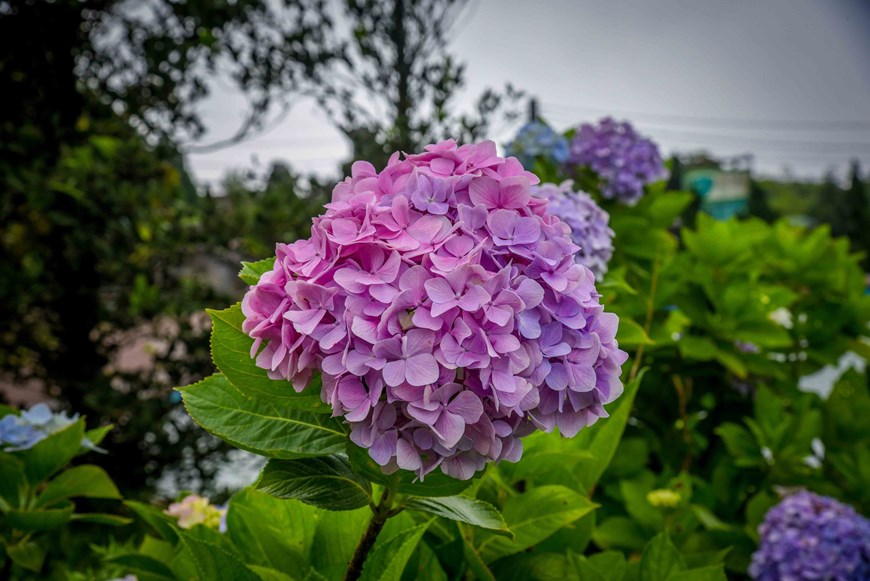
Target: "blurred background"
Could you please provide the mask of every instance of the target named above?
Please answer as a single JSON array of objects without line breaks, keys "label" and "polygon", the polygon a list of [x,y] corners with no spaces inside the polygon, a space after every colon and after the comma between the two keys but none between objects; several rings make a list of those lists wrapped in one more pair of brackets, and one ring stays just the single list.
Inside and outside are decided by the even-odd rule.
[{"label": "blurred background", "polygon": [[393,151],[413,151],[438,139],[494,139],[501,149],[530,118],[542,119],[560,132],[607,115],[629,120],[670,158],[669,189],[694,191],[705,211],[717,218],[753,216],[769,221],[781,218],[810,226],[826,224],[856,252],[870,252],[870,174],[870,4],[863,0],[778,0],[732,3],[681,0],[604,2],[460,0],[184,0],[0,0],[0,400],[21,406],[43,401],[84,414],[90,423],[114,423],[106,466],[127,497],[173,496],[181,488],[216,494],[234,485],[247,456],[232,452],[191,423],[172,389],[211,374],[206,307],[222,307],[242,294],[237,263],[269,256],[276,242],[307,236],[309,224],[354,159],[368,159],[380,168]]}]

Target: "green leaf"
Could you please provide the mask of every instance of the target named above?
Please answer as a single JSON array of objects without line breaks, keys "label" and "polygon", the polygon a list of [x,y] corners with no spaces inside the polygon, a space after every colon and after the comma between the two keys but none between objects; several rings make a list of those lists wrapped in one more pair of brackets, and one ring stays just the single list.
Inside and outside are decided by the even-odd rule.
[{"label": "green leaf", "polygon": [[360,579],[364,581],[400,581],[405,567],[420,540],[432,521],[424,523],[404,531],[388,539],[379,538],[365,562]]},{"label": "green leaf", "polygon": [[[402,470],[392,475],[385,474],[382,470],[369,456],[367,451],[349,441],[346,445],[346,453],[355,470],[372,482],[384,485],[394,485],[398,493],[414,496],[429,497],[440,497],[457,495],[471,486],[473,480],[458,480],[440,472],[434,472],[426,475],[424,480],[420,482],[415,473]],[[398,476],[398,483],[394,482]]]},{"label": "green leaf", "polygon": [[616,579],[621,579],[621,575],[614,574],[612,577],[608,577],[591,563],[585,556],[578,555],[570,551],[568,553],[569,566],[573,568],[576,580],[589,581],[608,581],[609,578]]},{"label": "green leaf", "polygon": [[10,510],[5,516],[5,524],[10,527],[17,530],[27,532],[45,531],[57,528],[67,523],[71,518],[74,508],[73,504],[69,502],[65,502],[61,507],[51,509],[33,510],[28,511],[18,510]]},{"label": "green leaf", "polygon": [[676,219],[695,198],[695,194],[691,192],[681,191],[669,191],[658,195],[651,196],[651,203],[647,214],[655,226],[661,228],[667,228],[671,226]]},{"label": "green leaf", "polygon": [[647,541],[649,533],[633,520],[622,516],[617,516],[606,519],[597,526],[593,533],[593,542],[602,549],[626,549],[639,550],[643,548]]},{"label": "green leaf", "polygon": [[625,386],[624,393],[609,409],[610,417],[601,420],[591,427],[582,430],[575,440],[579,447],[592,455],[592,459],[581,459],[574,470],[584,490],[591,491],[603,474],[615,455],[632,410],[633,403],[646,370],[642,370],[635,378]]},{"label": "green leaf", "polygon": [[640,565],[641,581],[661,581],[669,579],[671,575],[686,570],[686,565],[676,548],[670,540],[666,532],[657,535],[648,543],[643,552]]},{"label": "green leaf", "polygon": [[667,581],[728,581],[722,565],[710,566],[672,573],[667,579]]},{"label": "green leaf", "polygon": [[50,482],[36,500],[36,508],[50,505],[57,500],[76,497],[120,499],[121,495],[109,476],[102,468],[92,465],[81,465],[69,469],[61,473]]},{"label": "green leaf", "polygon": [[254,565],[248,565],[248,567],[258,575],[262,581],[294,581],[294,578],[287,574],[272,568]]},{"label": "green leaf", "polygon": [[483,560],[475,547],[470,544],[469,540],[463,537],[463,555],[469,569],[478,580],[483,581],[496,581],[495,576]]},{"label": "green leaf", "polygon": [[714,341],[708,337],[694,336],[689,335],[681,338],[677,343],[680,353],[683,358],[704,361],[712,360],[717,355],[718,350]]},{"label": "green leaf", "polygon": [[74,513],[71,518],[72,521],[85,522],[110,526],[125,526],[132,523],[133,519],[116,515],[101,513]]},{"label": "green leaf", "polygon": [[515,534],[513,540],[490,533],[484,533],[477,549],[483,560],[488,563],[496,559],[519,552],[544,540],[561,528],[570,524],[594,510],[596,506],[587,498],[563,486],[542,486],[509,498],[504,505],[503,516],[509,530]]},{"label": "green leaf", "polygon": [[295,460],[270,460],[264,468],[256,485],[257,489],[282,499],[294,499],[329,510],[351,510],[370,505],[372,490],[369,481],[354,472],[348,459],[343,454],[313,458],[307,458]]},{"label": "green leaf", "polygon": [[466,523],[483,528],[500,532],[510,537],[514,536],[507,527],[502,516],[496,508],[486,502],[462,496],[452,496],[439,498],[410,498],[404,503],[407,509],[431,513],[452,520]]},{"label": "green leaf", "polygon": [[735,459],[735,465],[743,467],[761,466],[765,464],[759,445],[755,438],[746,429],[739,425],[726,422],[717,427],[714,431],[722,438],[730,455]]},{"label": "green leaf", "polygon": [[112,424],[85,431],[85,437],[89,442],[95,446],[99,446],[108,434],[114,427]]},{"label": "green leaf", "polygon": [[0,453],[0,512],[4,512],[12,508],[21,508],[26,500],[28,492],[28,483],[25,475],[23,463],[19,460],[8,454]]},{"label": "green leaf", "polygon": [[253,262],[242,262],[242,268],[238,275],[247,285],[256,285],[262,275],[263,274],[273,269],[277,258],[273,257],[268,258]]},{"label": "green leaf", "polygon": [[174,544],[178,542],[178,535],[175,528],[176,520],[157,508],[148,504],[129,500],[123,503],[154,529],[162,538]]},{"label": "green leaf", "polygon": [[230,384],[224,376],[218,374],[207,378],[198,383],[181,389],[183,401],[189,414],[198,424],[209,432],[236,447],[271,458],[289,459],[310,456],[322,456],[340,452],[344,449],[346,438],[342,425],[336,420],[327,416],[285,407],[282,401],[247,397]]},{"label": "green leaf", "polygon": [[331,408],[320,400],[320,392],[319,379],[314,380],[303,393],[296,393],[290,382],[269,378],[266,370],[257,367],[250,354],[253,341],[241,328],[245,318],[238,303],[230,308],[218,311],[214,310],[207,310],[213,324],[211,339],[211,349],[214,362],[220,371],[236,389],[247,396],[258,399],[270,400],[284,408],[292,408],[330,414]]},{"label": "green leaf", "polygon": [[308,567],[309,555],[316,530],[322,514],[313,507],[299,502],[282,500],[248,487],[235,494],[230,501],[227,514],[227,535],[240,552],[248,557],[248,562],[255,562],[283,571],[301,571]]},{"label": "green leaf", "polygon": [[16,452],[14,454],[23,461],[27,478],[31,484],[36,484],[45,480],[68,464],[79,452],[84,435],[84,421],[79,420],[67,427],[45,438],[28,450]]},{"label": "green leaf", "polygon": [[162,579],[173,580],[177,578],[168,566],[152,557],[140,554],[130,553],[106,557],[107,562],[122,566],[125,570],[139,577],[146,577],[150,579]]},{"label": "green leaf", "polygon": [[718,350],[715,359],[727,369],[743,380],[747,375],[747,371],[745,366],[739,357],[732,353],[722,350]]},{"label": "green leaf", "polygon": [[26,541],[13,545],[9,545],[5,546],[6,552],[13,562],[26,569],[38,573],[41,571],[45,556],[46,551],[43,547],[32,541]]},{"label": "green leaf", "polygon": [[199,576],[200,581],[209,581],[217,579],[231,579],[235,581],[261,581],[259,577],[242,562],[229,552],[214,544],[198,539],[186,532],[180,531],[179,535],[182,544],[192,557]]},{"label": "green leaf", "polygon": [[627,317],[620,319],[617,333],[617,337],[620,347],[625,348],[634,348],[643,345],[653,345],[655,342],[651,339],[640,325]]},{"label": "green leaf", "polygon": [[[341,579],[347,569],[356,548],[371,518],[371,512],[369,508],[352,511],[322,511],[315,534],[312,546],[318,548],[311,551],[311,566],[328,579]],[[381,537],[386,534],[382,531]]]}]

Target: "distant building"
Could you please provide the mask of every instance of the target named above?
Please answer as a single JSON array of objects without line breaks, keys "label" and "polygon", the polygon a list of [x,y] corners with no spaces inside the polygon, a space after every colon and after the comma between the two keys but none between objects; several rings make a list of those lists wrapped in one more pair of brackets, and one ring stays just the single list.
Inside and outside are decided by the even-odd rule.
[{"label": "distant building", "polygon": [[697,168],[684,171],[682,187],[698,194],[702,198],[701,209],[717,219],[724,220],[736,215],[747,213],[750,188],[750,174],[748,170],[724,170],[717,168]]}]

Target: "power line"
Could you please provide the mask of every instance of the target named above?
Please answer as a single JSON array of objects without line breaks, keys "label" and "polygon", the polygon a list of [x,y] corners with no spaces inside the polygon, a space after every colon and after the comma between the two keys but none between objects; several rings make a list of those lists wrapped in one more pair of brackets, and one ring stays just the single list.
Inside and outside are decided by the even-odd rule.
[{"label": "power line", "polygon": [[648,133],[676,139],[709,143],[717,141],[721,144],[749,147],[762,147],[771,146],[775,148],[784,148],[783,151],[812,152],[811,147],[823,148],[827,153],[832,149],[841,148],[847,150],[846,153],[856,153],[860,151],[870,151],[870,142],[847,142],[813,141],[743,136],[716,134],[678,130],[658,129]]},{"label": "power line", "polygon": [[763,127],[783,131],[846,131],[851,132],[870,131],[870,120],[807,120],[785,119],[756,119],[670,114],[606,109],[573,104],[545,102],[542,107],[560,109],[567,111],[583,111],[635,118],[644,118],[657,119],[675,124],[692,125],[722,126],[732,128],[752,128],[757,129]]}]

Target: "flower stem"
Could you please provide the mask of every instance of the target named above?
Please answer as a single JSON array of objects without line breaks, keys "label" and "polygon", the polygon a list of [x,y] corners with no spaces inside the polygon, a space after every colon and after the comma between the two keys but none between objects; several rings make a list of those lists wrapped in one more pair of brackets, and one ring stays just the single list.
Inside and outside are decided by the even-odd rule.
[{"label": "flower stem", "polygon": [[385,488],[378,505],[373,508],[373,514],[368,526],[356,548],[344,577],[344,581],[356,581],[360,578],[365,561],[383,527],[388,519],[397,512],[391,510],[392,500],[392,491],[390,487]]},{"label": "flower stem", "polygon": [[[661,258],[657,249],[656,255],[651,274],[651,278],[650,289],[648,298],[643,329],[648,336],[651,328],[655,307],[655,302]],[[632,381],[637,375],[640,369],[643,358],[645,344],[642,343],[638,348],[635,357],[629,376],[629,381]]]}]

